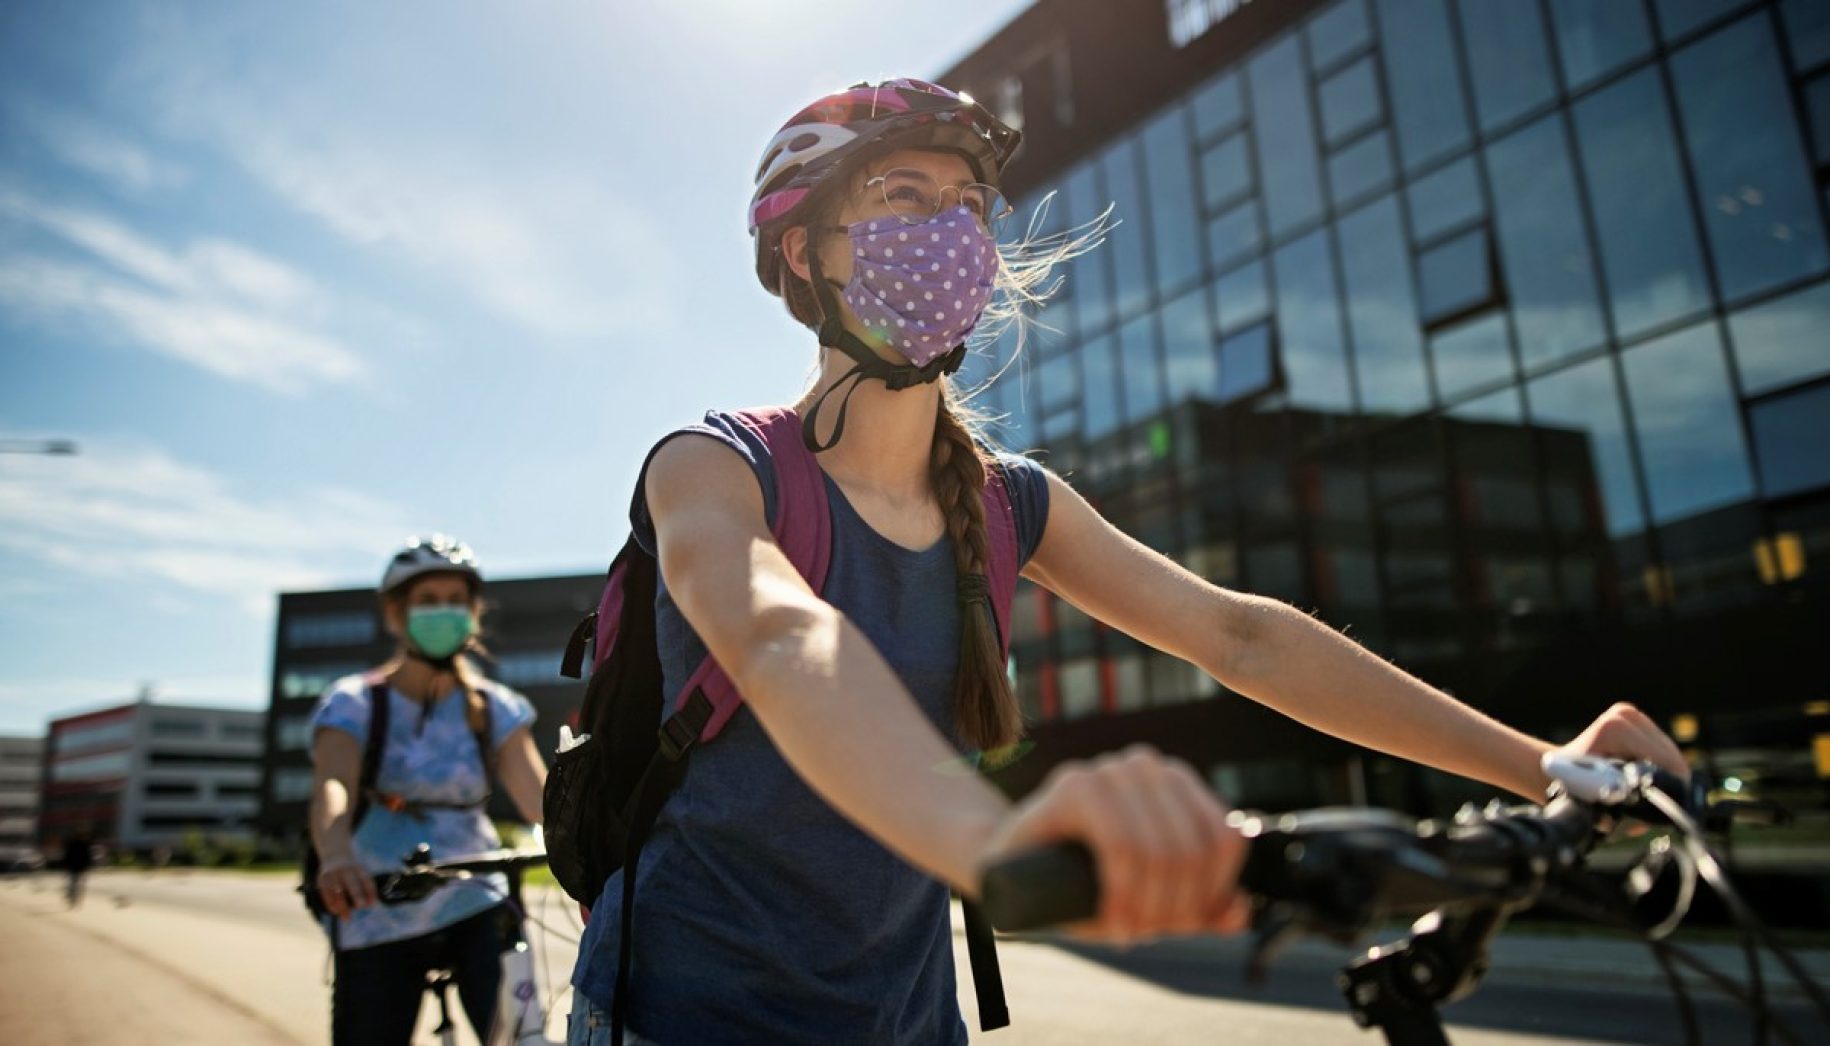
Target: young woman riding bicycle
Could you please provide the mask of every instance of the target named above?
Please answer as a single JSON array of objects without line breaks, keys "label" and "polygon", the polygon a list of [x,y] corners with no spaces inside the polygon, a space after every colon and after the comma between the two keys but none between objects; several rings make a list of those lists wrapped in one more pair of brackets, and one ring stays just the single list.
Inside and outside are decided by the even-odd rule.
[{"label": "young woman riding bicycle", "polygon": [[[972,895],[990,858],[1058,839],[1083,839],[1094,853],[1105,893],[1090,934],[1112,940],[1243,926],[1244,905],[1233,891],[1242,851],[1220,801],[1187,766],[1140,749],[1064,768],[1015,808],[978,775],[956,769],[1014,745],[1021,728],[987,594],[987,473],[1012,503],[1022,574],[1109,624],[1322,731],[1526,794],[1542,794],[1541,742],[1515,732],[1413,679],[1293,607],[1211,585],[1108,525],[1069,485],[1032,461],[995,452],[974,429],[949,376],[985,309],[1033,304],[1050,266],[1074,246],[998,247],[991,229],[1007,210],[996,186],[1019,136],[969,99],[920,80],[895,80],[823,97],[792,118],[766,149],[750,211],[758,277],[818,339],[817,378],[793,409],[830,494],[832,560],[817,594],[771,537],[779,499],[769,453],[750,416],[717,412],[661,441],[646,463],[631,512],[637,538],[660,558],[662,585],[654,611],[666,694],[673,696],[708,649],[742,694],[743,705],[715,741],[695,751],[683,782],[662,810],[639,862],[625,1042],[961,1042],[947,886]],[[573,1044],[608,1042],[618,972],[619,872],[594,907],[574,978]],[[1680,753],[1643,714],[1618,705],[1571,744],[1580,750],[1652,758],[1681,771]]]},{"label": "young woman riding bicycle", "polygon": [[[535,713],[522,695],[481,676],[465,653],[475,649],[481,614],[482,575],[468,547],[437,536],[412,542],[391,560],[380,587],[384,626],[399,642],[395,657],[368,673],[339,680],[321,699],[312,718],[314,778],[309,827],[321,862],[317,883],[335,953],[332,1026],[334,1046],[402,1046],[410,1040],[430,969],[450,969],[466,1013],[482,1038],[494,1017],[504,940],[506,880],[500,875],[450,885],[415,903],[378,905],[372,873],[394,870],[420,843],[447,857],[494,849],[501,842],[485,812],[492,776],[507,790],[524,819],[538,822],[546,768],[528,732]],[[371,724],[384,723],[374,784],[365,792],[360,786]],[[388,702],[378,718],[375,700]]]}]

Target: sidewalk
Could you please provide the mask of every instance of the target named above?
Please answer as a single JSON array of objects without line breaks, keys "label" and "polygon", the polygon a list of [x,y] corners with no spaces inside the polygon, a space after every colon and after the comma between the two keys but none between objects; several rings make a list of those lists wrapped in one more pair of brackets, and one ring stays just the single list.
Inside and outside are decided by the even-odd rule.
[{"label": "sidewalk", "polygon": [[[38,1044],[215,1043],[284,1046],[317,1041],[310,1032],[323,1024],[321,1001],[312,1005],[304,1034],[298,1034],[231,991],[186,965],[195,959],[195,934],[165,932],[130,943],[106,931],[117,914],[106,900],[92,897],[77,911],[66,911],[55,886],[34,892],[26,880],[9,880],[0,890],[0,982],[7,986],[0,998],[0,1042],[30,1046]],[[258,949],[216,956],[215,962],[263,964],[267,959]]]}]

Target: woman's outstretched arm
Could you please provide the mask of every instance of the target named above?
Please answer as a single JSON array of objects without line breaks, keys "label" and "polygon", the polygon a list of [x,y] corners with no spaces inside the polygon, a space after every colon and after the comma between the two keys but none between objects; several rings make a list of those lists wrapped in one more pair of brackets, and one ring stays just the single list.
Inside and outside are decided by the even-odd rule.
[{"label": "woman's outstretched arm", "polygon": [[[1555,746],[1510,728],[1408,674],[1314,618],[1281,601],[1239,593],[1212,585],[1116,529],[1063,481],[1051,473],[1051,510],[1043,540],[1024,573],[1086,612],[1156,648],[1196,664],[1226,686],[1323,732],[1381,751],[1541,799],[1547,781],[1538,765],[1541,754]],[[1675,772],[1688,773],[1679,750],[1646,716],[1625,704],[1605,712],[1572,746],[1604,755],[1651,759]]]}]

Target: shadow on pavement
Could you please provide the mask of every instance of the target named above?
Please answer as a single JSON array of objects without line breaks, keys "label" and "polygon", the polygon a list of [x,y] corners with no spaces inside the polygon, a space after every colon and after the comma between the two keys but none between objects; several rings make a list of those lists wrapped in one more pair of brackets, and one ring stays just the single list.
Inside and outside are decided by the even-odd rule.
[{"label": "shadow on pavement", "polygon": [[[1454,1027],[1599,1042],[1642,1043],[1682,1043],[1684,1039],[1678,1004],[1668,991],[1654,992],[1642,987],[1625,988],[1584,974],[1559,984],[1485,983],[1471,996],[1442,1010],[1453,1039]],[[1247,983],[1244,947],[1206,949],[1203,944],[1171,941],[1119,951],[1050,938],[1031,938],[1115,971],[1178,993],[1282,1007],[1300,1007],[1339,1014],[1344,1031],[1355,1026],[1335,980],[1340,968],[1359,952],[1341,949],[1328,953],[1311,948],[1273,966],[1262,986]],[[1753,1042],[1752,1017],[1740,1004],[1721,995],[1692,991],[1702,1041],[1709,1044]],[[1771,1008],[1803,1041],[1817,1041],[1825,1026],[1806,1005],[1786,1003]],[[1739,981],[1745,978],[1745,969],[1723,971]],[[1769,962],[1768,980],[1778,975]]]}]

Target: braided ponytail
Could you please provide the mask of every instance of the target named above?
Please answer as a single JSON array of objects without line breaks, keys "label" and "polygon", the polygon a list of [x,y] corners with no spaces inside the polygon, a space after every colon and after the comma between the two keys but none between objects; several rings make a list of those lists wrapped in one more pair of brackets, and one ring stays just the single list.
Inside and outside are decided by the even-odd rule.
[{"label": "braided ponytail", "polygon": [[961,642],[954,689],[954,713],[960,740],[980,752],[992,752],[1016,744],[1022,729],[1021,716],[1005,670],[1000,643],[985,584],[990,556],[982,491],[987,477],[987,459],[956,411],[950,384],[943,383],[930,461],[931,482],[953,544],[961,601]]}]

